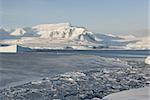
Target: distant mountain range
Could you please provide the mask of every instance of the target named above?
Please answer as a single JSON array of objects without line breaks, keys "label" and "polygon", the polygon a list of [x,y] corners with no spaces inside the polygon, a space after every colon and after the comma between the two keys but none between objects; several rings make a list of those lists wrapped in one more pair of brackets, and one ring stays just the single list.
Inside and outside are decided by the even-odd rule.
[{"label": "distant mountain range", "polygon": [[7,29],[0,28],[0,44],[16,44],[27,47],[31,48],[42,49],[150,49],[150,41],[149,37],[146,37],[138,38],[133,35],[118,35],[102,33],[94,33],[89,31],[85,28],[84,27],[72,26],[71,24],[67,23],[60,23],[56,24],[44,24],[38,25],[31,27],[27,27],[14,29],[10,31],[6,30]]}]

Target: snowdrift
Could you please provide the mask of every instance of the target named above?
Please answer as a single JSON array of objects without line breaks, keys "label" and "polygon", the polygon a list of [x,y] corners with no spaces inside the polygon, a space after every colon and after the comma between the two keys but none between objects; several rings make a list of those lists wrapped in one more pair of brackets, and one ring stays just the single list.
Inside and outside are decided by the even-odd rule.
[{"label": "snowdrift", "polygon": [[143,87],[145,88],[133,89],[129,90],[117,93],[111,94],[103,98],[102,100],[149,100],[150,98],[149,92],[150,88],[150,87]]}]

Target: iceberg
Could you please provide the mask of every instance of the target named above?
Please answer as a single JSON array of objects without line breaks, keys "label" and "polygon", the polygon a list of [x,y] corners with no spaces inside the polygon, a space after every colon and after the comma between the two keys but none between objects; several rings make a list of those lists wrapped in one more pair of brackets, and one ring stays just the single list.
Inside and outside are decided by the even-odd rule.
[{"label": "iceberg", "polygon": [[24,47],[17,45],[13,45],[1,44],[0,47],[0,53],[14,53],[27,51],[31,51],[32,49],[25,47]]},{"label": "iceberg", "polygon": [[145,63],[149,65],[150,65],[150,56],[149,56],[145,59]]},{"label": "iceberg", "polygon": [[16,53],[17,51],[17,45],[1,45],[0,48],[0,53],[9,53],[7,52],[12,53]]}]

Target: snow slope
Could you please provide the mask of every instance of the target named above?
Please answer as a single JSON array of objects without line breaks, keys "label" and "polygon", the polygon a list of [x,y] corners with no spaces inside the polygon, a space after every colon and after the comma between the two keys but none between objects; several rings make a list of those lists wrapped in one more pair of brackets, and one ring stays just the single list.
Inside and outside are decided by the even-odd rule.
[{"label": "snow slope", "polygon": [[44,38],[58,39],[62,38],[60,39],[76,40],[87,41],[92,41],[90,40],[96,41],[95,38],[95,37],[93,33],[88,31],[86,28],[82,27],[78,27],[72,26],[68,23],[61,23],[57,24],[43,24],[32,27],[32,29],[33,29],[37,31],[37,35],[38,34],[42,35],[39,37]]},{"label": "snow slope", "polygon": [[96,47],[100,45],[97,43],[97,39],[94,33],[88,31],[86,28],[82,27],[71,26],[69,23],[61,23],[57,24],[44,24],[38,25],[28,28],[19,28],[13,31],[10,35],[18,37],[19,35],[20,39],[9,40],[5,40],[1,41],[1,43],[10,44],[18,44],[24,46],[31,47],[29,48],[47,49],[64,49],[68,48],[77,49],[90,49],[94,47],[92,46]]},{"label": "snow slope", "polygon": [[39,35],[40,38],[44,38],[59,39],[61,38],[62,39],[79,40],[83,40],[83,41],[87,39],[90,41],[90,39],[93,40],[95,40],[95,38],[92,32],[87,31],[87,29],[82,27],[76,27],[72,26],[68,23],[59,23],[57,24],[43,24],[34,26],[30,28],[19,28],[15,29],[11,34],[10,32],[10,35],[15,36],[25,36],[30,34],[35,35]]},{"label": "snow slope", "polygon": [[36,32],[31,28],[30,27],[26,27],[24,28],[18,28],[12,31],[10,34],[12,36],[26,37],[33,36],[37,36]]},{"label": "snow slope", "polygon": [[143,87],[145,88],[133,89],[129,90],[117,93],[111,94],[103,98],[102,100],[150,100],[150,87]]},{"label": "snow slope", "polygon": [[143,37],[145,38],[140,38],[137,42],[133,43],[130,43],[126,46],[133,49],[137,48],[135,49],[150,49],[150,37]]},{"label": "snow slope", "polygon": [[21,28],[17,28],[15,31],[10,34],[11,35],[17,36],[21,36],[25,34],[27,32],[25,30]]},{"label": "snow slope", "polygon": [[26,46],[30,48],[49,49],[64,49],[68,48],[75,49],[118,49],[150,49],[149,40],[148,36],[147,39],[143,38],[142,39],[138,39],[133,35],[117,35],[102,33],[94,33],[89,31],[85,28],[84,27],[72,26],[71,24],[67,23],[59,23],[55,24],[42,24],[31,27],[18,28],[13,30],[12,32],[8,32],[2,29],[0,31],[2,31],[4,33],[10,33],[10,34],[7,39],[4,35],[0,37],[0,43],[11,44],[15,44],[23,46]]}]

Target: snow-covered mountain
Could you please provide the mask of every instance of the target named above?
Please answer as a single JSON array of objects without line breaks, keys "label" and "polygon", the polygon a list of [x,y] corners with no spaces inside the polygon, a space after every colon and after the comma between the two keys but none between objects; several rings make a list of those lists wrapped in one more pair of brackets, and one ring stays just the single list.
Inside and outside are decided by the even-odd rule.
[{"label": "snow-covered mountain", "polygon": [[21,37],[29,36],[33,36],[37,35],[41,38],[57,39],[63,39],[74,40],[89,41],[96,41],[96,38],[91,31],[90,33],[86,28],[82,27],[76,27],[72,26],[68,23],[60,23],[58,24],[43,24],[34,26],[30,28],[18,28],[14,30],[14,31],[10,33],[10,35],[15,36],[23,36]]},{"label": "snow-covered mountain", "polygon": [[[150,46],[147,45],[144,39],[138,40],[137,39],[134,35],[117,35],[102,33],[94,33],[89,31],[85,28],[84,27],[72,26],[71,24],[67,23],[60,23],[56,24],[42,24],[31,27],[17,28],[10,32],[5,31],[4,29],[0,29],[0,34],[1,32],[9,34],[9,40],[8,38],[3,40],[2,41],[0,37],[0,43],[11,44],[16,44],[29,47],[31,48],[46,49],[67,49],[65,48],[74,49],[107,49],[140,49],[144,48],[145,49],[149,49],[150,47]],[[139,46],[137,48],[137,45],[141,45]]]},{"label": "snow-covered mountain", "polygon": [[14,30],[9,34],[12,36],[20,36],[21,37],[26,36],[24,37],[31,36],[36,36],[37,35],[35,31],[31,28],[30,27],[26,27],[24,28],[18,28]]},{"label": "snow-covered mountain", "polygon": [[32,27],[32,29],[36,31],[38,33],[36,34],[42,35],[39,37],[44,38],[59,39],[61,38],[62,39],[74,40],[89,41],[96,41],[95,38],[94,34],[93,33],[88,31],[87,29],[83,27],[79,27],[71,26],[71,24],[67,23],[61,23],[57,24],[43,24]]},{"label": "snow-covered mountain", "polygon": [[9,34],[12,35],[17,36],[21,36],[25,34],[27,32],[25,30],[21,28],[17,28],[16,30],[15,28],[15,31]]}]

